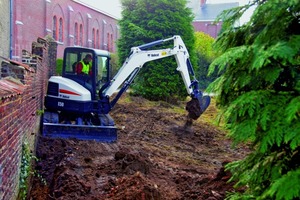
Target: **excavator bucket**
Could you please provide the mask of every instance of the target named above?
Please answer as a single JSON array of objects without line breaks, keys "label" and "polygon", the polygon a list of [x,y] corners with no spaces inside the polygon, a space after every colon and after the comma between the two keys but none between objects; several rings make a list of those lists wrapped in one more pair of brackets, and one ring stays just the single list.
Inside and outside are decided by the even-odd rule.
[{"label": "excavator bucket", "polygon": [[43,123],[42,132],[43,136],[55,138],[73,139],[86,140],[93,140],[99,142],[115,142],[117,139],[117,129],[111,117],[108,115],[99,116],[99,119],[96,124],[89,124],[74,122],[60,122],[57,113],[48,112],[44,114],[43,119]]},{"label": "excavator bucket", "polygon": [[202,96],[192,98],[189,102],[188,101],[186,105],[186,109],[188,112],[188,118],[195,120],[197,120],[205,110],[206,110],[210,103],[210,96],[204,96],[200,95]]}]

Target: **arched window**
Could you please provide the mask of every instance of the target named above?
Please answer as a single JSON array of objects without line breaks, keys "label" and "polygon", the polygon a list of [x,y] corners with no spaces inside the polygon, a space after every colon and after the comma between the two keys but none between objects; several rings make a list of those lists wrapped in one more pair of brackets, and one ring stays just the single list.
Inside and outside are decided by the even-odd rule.
[{"label": "arched window", "polygon": [[53,23],[52,32],[52,36],[56,41],[57,39],[57,17],[55,16],[53,16]]},{"label": "arched window", "polygon": [[59,37],[58,37],[60,42],[63,42],[63,20],[61,17],[59,20]]},{"label": "arched window", "polygon": [[76,21],[75,25],[74,34],[74,44],[77,45],[78,45],[78,24]]}]

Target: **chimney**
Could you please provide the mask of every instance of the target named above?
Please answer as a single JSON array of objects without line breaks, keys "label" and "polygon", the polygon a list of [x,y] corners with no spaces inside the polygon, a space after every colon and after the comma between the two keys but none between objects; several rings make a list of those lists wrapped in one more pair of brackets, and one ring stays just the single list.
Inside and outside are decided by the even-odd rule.
[{"label": "chimney", "polygon": [[204,7],[206,3],[206,0],[200,0],[200,7]]}]

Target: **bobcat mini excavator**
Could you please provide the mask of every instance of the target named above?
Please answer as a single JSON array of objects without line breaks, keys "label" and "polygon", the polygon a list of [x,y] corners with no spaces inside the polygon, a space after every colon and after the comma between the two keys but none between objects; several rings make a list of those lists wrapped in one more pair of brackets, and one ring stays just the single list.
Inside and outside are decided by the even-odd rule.
[{"label": "bobcat mini excavator", "polygon": [[[202,96],[202,92],[198,89],[198,84],[189,58],[189,54],[183,41],[180,36],[173,36],[173,37],[156,41],[132,48],[130,54],[116,75],[111,80],[110,55],[108,51],[88,48],[74,47],[67,47],[64,52],[62,76],[51,76],[48,83],[47,93],[45,99],[45,110],[43,117],[42,131],[44,136],[64,138],[76,138],[82,140],[94,140],[102,142],[113,142],[117,140],[117,128],[109,113],[122,95],[128,88],[140,70],[146,62],[164,58],[174,55],[177,63],[177,69],[180,73],[182,77],[188,94],[192,97],[186,108],[191,118],[196,119],[206,110],[210,103],[210,96]],[[88,54],[92,56],[92,69],[90,75],[77,74],[76,64]],[[152,50],[148,50],[152,47],[169,41],[173,41],[173,47],[164,49]],[[115,93],[117,93],[111,101],[110,97]],[[192,76],[193,80],[189,77]]]}]

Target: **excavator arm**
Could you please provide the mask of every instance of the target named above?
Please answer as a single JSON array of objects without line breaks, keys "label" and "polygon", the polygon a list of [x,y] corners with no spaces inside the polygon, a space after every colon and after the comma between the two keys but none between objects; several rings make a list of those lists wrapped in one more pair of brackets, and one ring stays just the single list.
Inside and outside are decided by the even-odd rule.
[{"label": "excavator arm", "polygon": [[[111,109],[116,103],[121,96],[128,88],[138,73],[145,63],[155,60],[162,59],[167,57],[174,56],[176,60],[177,64],[177,69],[180,73],[186,88],[187,92],[193,99],[188,103],[186,108],[189,112],[189,118],[196,119],[205,111],[208,106],[210,102],[210,96],[203,96],[201,92],[198,87],[198,82],[195,76],[194,71],[189,58],[189,54],[187,49],[181,37],[177,35],[173,36],[173,37],[148,43],[137,47],[132,47],[129,57],[125,61],[123,65],[113,79],[106,85],[100,89],[100,98],[103,100],[102,105],[108,105],[101,108],[103,113],[108,113]],[[173,47],[171,48],[155,50],[147,50],[152,47],[173,40]],[[109,100],[108,101],[109,97],[117,91],[119,92],[114,99],[108,104]],[[123,86],[120,88],[121,84]]]}]

